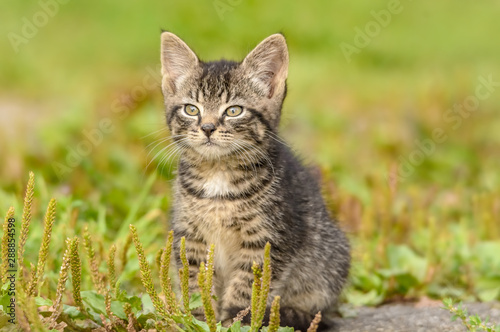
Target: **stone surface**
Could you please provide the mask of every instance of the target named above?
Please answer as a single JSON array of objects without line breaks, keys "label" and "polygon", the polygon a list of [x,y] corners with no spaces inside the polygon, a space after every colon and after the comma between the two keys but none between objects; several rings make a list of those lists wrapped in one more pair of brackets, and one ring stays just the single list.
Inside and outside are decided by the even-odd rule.
[{"label": "stone surface", "polygon": [[[331,332],[441,332],[464,332],[467,330],[460,321],[452,322],[450,313],[436,305],[424,307],[416,307],[415,305],[397,304],[393,304],[374,308],[364,307],[357,309],[357,316],[352,318],[341,318],[335,319],[337,326]],[[496,302],[490,303],[473,303],[465,305],[470,315],[477,314],[484,320],[486,317],[490,317],[490,323],[500,324],[500,303]]]}]

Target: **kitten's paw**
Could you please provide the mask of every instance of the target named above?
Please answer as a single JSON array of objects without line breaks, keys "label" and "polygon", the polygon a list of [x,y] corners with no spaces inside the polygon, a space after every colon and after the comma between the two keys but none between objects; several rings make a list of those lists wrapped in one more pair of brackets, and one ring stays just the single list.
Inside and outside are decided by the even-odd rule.
[{"label": "kitten's paw", "polygon": [[191,311],[191,313],[197,320],[204,321],[205,317],[203,308],[201,306],[200,308],[196,308]]},{"label": "kitten's paw", "polygon": [[223,321],[222,322],[222,326],[225,327],[230,327],[233,323],[233,319],[231,318],[229,318]]}]

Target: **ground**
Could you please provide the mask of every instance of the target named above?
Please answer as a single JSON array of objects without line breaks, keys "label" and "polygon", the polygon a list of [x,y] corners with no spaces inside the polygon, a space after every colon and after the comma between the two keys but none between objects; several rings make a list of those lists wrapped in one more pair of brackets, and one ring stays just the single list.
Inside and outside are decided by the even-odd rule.
[{"label": "ground", "polygon": [[[335,320],[338,325],[332,332],[404,332],[452,332],[467,331],[462,323],[458,321],[451,321],[450,313],[436,305],[421,307],[405,304],[392,304],[375,308],[373,307],[362,307],[357,310],[357,316],[352,318],[344,318]],[[496,323],[500,323],[500,302],[490,302],[488,303],[471,303],[465,305],[470,314],[477,314],[483,319],[489,316],[491,321]]]}]

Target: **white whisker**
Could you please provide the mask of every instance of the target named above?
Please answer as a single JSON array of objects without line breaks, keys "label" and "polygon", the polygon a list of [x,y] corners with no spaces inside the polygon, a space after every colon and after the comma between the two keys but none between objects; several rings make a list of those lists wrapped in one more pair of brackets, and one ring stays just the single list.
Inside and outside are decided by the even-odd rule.
[{"label": "white whisker", "polygon": [[[171,143],[165,147],[160,150],[150,161],[147,165],[144,171],[144,175],[147,170],[152,162],[161,154],[166,150],[167,150],[172,146],[177,143],[178,144],[180,144],[185,141],[189,139],[187,138],[182,138],[181,140],[175,141]],[[148,155],[149,157],[149,154]]]}]

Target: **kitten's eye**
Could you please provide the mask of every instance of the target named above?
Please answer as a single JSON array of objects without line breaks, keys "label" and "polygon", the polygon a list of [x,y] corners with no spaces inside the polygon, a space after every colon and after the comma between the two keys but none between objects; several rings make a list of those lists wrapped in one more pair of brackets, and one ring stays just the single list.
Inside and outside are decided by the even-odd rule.
[{"label": "kitten's eye", "polygon": [[186,104],[184,108],[185,113],[191,116],[195,116],[199,114],[199,109],[195,106],[191,104]]},{"label": "kitten's eye", "polygon": [[232,106],[226,109],[226,115],[230,117],[235,117],[241,114],[243,110],[242,107],[238,106]]}]

